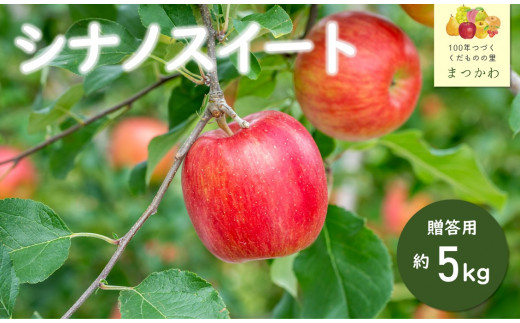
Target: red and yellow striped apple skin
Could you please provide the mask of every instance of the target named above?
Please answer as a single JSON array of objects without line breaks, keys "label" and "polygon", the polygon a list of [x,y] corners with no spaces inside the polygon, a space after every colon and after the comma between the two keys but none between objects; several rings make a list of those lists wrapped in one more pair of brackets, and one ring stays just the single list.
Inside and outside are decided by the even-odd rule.
[{"label": "red and yellow striped apple skin", "polygon": [[[401,126],[409,117],[414,109],[421,89],[421,75],[419,57],[415,46],[405,33],[391,22],[377,15],[361,12],[349,11],[332,15],[323,19],[312,29],[307,38],[313,41],[315,48],[312,52],[298,54],[295,62],[294,77],[296,96],[305,115],[316,128],[328,135],[342,140],[357,141],[365,140],[381,136],[390,132]],[[326,23],[330,21],[336,21],[338,25],[338,39],[353,44],[357,50],[356,57],[348,57],[338,52],[338,74],[333,76],[326,74]]]},{"label": "red and yellow striped apple skin", "polygon": [[197,233],[204,245],[217,257],[228,262],[237,262],[286,256],[303,249],[311,244],[317,237],[323,226],[327,209],[327,185],[324,167],[318,148],[309,133],[298,121],[286,114],[275,111],[262,111],[244,118],[250,122],[250,128],[241,130],[236,123],[229,124],[235,135],[229,137],[220,129],[205,133],[197,140],[187,154],[182,171],[182,187],[186,208]]}]

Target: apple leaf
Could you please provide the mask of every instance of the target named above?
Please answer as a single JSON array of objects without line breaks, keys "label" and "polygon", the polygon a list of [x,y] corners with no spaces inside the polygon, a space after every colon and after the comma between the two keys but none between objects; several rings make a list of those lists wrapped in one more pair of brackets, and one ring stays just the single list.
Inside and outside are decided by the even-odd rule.
[{"label": "apple leaf", "polygon": [[70,14],[73,21],[89,18],[101,18],[111,20],[115,20],[117,16],[117,10],[115,4],[68,4]]},{"label": "apple leaf", "polygon": [[297,254],[294,254],[289,256],[281,258],[274,259],[270,266],[270,270],[271,280],[278,286],[285,289],[288,292],[294,297],[297,297],[297,286],[298,282],[293,270],[293,264]]},{"label": "apple leaf", "polygon": [[388,252],[385,246],[375,234],[364,226],[364,220],[350,212],[336,206],[329,205],[326,221],[322,231],[313,245],[301,252],[294,262],[294,270],[301,288],[301,318],[371,318],[376,316],[383,308],[390,298],[393,286],[393,276],[391,260]]},{"label": "apple leaf", "polygon": [[[116,46],[105,46],[101,47],[98,61],[96,67],[106,65],[117,64],[125,57],[134,53],[140,45],[140,41],[127,31],[122,25],[110,20],[97,19],[85,19],[75,22],[64,35],[68,41],[71,37],[86,37],[88,34],[88,27],[91,22],[96,21],[100,24],[101,31],[100,35],[118,35],[120,39],[120,43]],[[75,49],[65,46],[60,53],[49,65],[64,68],[74,73],[79,74],[79,65],[86,59],[87,49]]]},{"label": "apple leaf", "polygon": [[[49,164],[52,175],[58,179],[62,179],[66,178],[68,174],[74,167],[74,163],[77,156],[86,146],[100,129],[107,124],[108,120],[106,117],[84,127],[60,140],[59,146],[53,150],[50,156]],[[61,125],[61,129],[64,130],[75,125],[76,124],[75,120],[69,119]]]},{"label": "apple leaf", "polygon": [[509,120],[509,124],[514,133],[514,137],[515,136],[520,132],[520,95],[517,95],[514,99],[511,106],[511,112]]},{"label": "apple leaf", "polygon": [[299,304],[296,299],[292,297],[290,293],[286,291],[283,295],[281,299],[275,307],[272,314],[272,318],[277,319],[289,319],[296,318],[300,317],[301,308]]},{"label": "apple leaf", "polygon": [[192,82],[185,78],[181,78],[180,84],[172,89],[168,103],[168,118],[170,129],[182,123],[201,109],[205,96],[208,92],[207,86],[197,86]]},{"label": "apple leaf", "polygon": [[88,74],[86,76],[84,80],[84,88],[86,95],[88,95],[108,85],[110,85],[123,74],[123,70],[121,65],[107,65],[98,67]]},{"label": "apple leaf", "polygon": [[18,294],[19,288],[19,281],[17,277],[10,257],[7,248],[2,244],[0,244],[0,319],[7,319],[12,318],[12,314],[14,307],[15,301]]},{"label": "apple leaf", "polygon": [[146,178],[147,162],[145,161],[136,165],[132,170],[130,174],[129,183],[129,188],[132,194],[136,194],[135,195],[144,193],[146,189]]},{"label": "apple leaf", "polygon": [[[179,124],[173,128],[167,133],[156,137],[152,139],[148,146],[148,156],[146,174],[146,183],[149,184],[153,173],[155,169],[158,164],[162,159],[174,146],[179,141],[182,136],[191,126],[196,118],[193,116],[183,122]],[[173,160],[171,162],[173,165]]]},{"label": "apple leaf", "polygon": [[117,22],[127,29],[132,35],[139,39],[143,39],[146,33],[146,28],[140,23],[135,22],[140,21],[139,10],[139,4],[135,3],[136,4],[119,4],[117,7],[117,18],[116,22]]},{"label": "apple leaf", "polygon": [[[262,69],[260,64],[258,60],[254,54],[250,52],[250,62],[249,66],[250,66],[249,70],[247,74],[244,74],[248,77],[253,80],[257,80],[260,73]],[[238,56],[236,51],[229,56],[230,60],[233,65],[237,70],[238,72]]]},{"label": "apple leaf", "polygon": [[507,194],[497,188],[489,179],[478,162],[474,153],[470,147],[466,145],[461,145],[455,148],[442,150],[429,147],[427,143],[423,140],[421,132],[410,130],[391,134],[379,139],[379,143],[387,147],[397,155],[409,161],[418,177],[425,182],[431,182],[436,179],[441,180],[451,185],[460,197],[474,203],[490,205],[500,210],[505,204],[507,199]]},{"label": "apple leaf", "polygon": [[44,280],[60,267],[68,257],[72,232],[68,228],[55,212],[47,206],[41,203],[30,200],[16,199],[5,199],[0,201],[0,243],[6,246],[12,260],[16,274],[21,283],[37,283]]},{"label": "apple leaf", "polygon": [[173,28],[183,26],[195,26],[197,23],[193,14],[192,8],[190,4],[141,4],[139,7],[139,14],[142,23],[146,28],[152,23],[156,23],[160,26],[162,34],[171,37]]},{"label": "apple leaf", "polygon": [[218,293],[209,283],[193,273],[176,269],[172,269],[164,271],[153,273],[146,278],[136,287],[126,290],[121,290],[119,298],[121,315],[123,319],[148,319],[165,318],[169,319],[178,318],[186,319],[191,318],[207,319],[212,318],[229,318],[229,313],[222,299]]},{"label": "apple leaf", "polygon": [[[292,31],[293,27],[292,21],[290,17],[284,9],[278,5],[274,5],[273,7],[268,10],[264,13],[256,13],[249,15],[245,17],[240,21],[245,22],[256,22],[263,28],[269,31],[276,38],[280,37],[289,33]],[[248,24],[235,24],[235,27],[239,33],[246,28]]]},{"label": "apple leaf", "polygon": [[64,118],[75,104],[82,98],[84,93],[82,84],[76,84],[67,90],[54,102],[45,108],[31,113],[29,117],[29,122],[28,131],[32,134],[44,130],[47,126]]},{"label": "apple leaf", "polygon": [[319,130],[315,130],[312,134],[313,138],[317,145],[321,155],[323,159],[327,158],[329,156],[335,151],[336,147],[336,141],[332,138],[321,132]]}]

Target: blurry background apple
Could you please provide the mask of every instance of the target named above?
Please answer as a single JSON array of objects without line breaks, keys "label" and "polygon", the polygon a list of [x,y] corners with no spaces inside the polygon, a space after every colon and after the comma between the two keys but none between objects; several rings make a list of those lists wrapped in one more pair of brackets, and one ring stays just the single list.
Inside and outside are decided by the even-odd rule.
[{"label": "blurry background apple", "polygon": [[[169,130],[167,124],[157,119],[146,117],[130,117],[123,120],[116,125],[112,131],[109,149],[109,155],[112,165],[117,169],[125,167],[132,167],[139,163],[148,159],[148,144],[156,136],[166,133]],[[161,161],[157,166],[151,178],[152,183],[160,183],[167,173],[174,159],[175,149],[172,149]]]},{"label": "blurry background apple", "polygon": [[[375,138],[395,130],[407,120],[413,111],[418,98],[421,86],[421,73],[418,53],[413,43],[404,32],[391,22],[374,14],[363,12],[347,11],[328,16],[313,27],[307,38],[313,41],[315,48],[312,52],[298,54],[294,69],[294,80],[297,99],[305,115],[314,126],[324,133],[337,139],[357,141]],[[338,74],[333,76],[326,74],[326,53],[325,34],[326,24],[331,21],[336,21],[338,25],[338,38],[354,45],[358,49],[355,58],[338,53]]]},{"label": "blurry background apple", "polygon": [[[0,165],[0,199],[12,197],[13,198],[31,198],[36,188],[37,180],[37,173],[35,168],[32,163],[28,158],[24,158],[12,169],[13,163]],[[4,146],[0,146],[0,161],[6,160],[14,157],[20,154],[22,152],[15,148]]]},{"label": "blurry background apple", "polygon": [[262,111],[244,118],[251,123],[249,129],[240,129],[236,123],[229,124],[235,135],[228,136],[220,129],[207,132],[197,140],[187,154],[182,171],[182,187],[186,208],[199,237],[205,246],[217,257],[227,262],[238,262],[287,256],[308,246],[317,238],[325,220],[328,198],[326,177],[323,162],[317,146],[308,131],[293,117],[277,111]]},{"label": "blurry background apple", "polygon": [[399,235],[410,218],[417,212],[424,207],[432,203],[432,199],[425,193],[417,193],[411,199],[410,196],[408,186],[404,180],[399,179],[392,182],[387,186],[382,206],[382,210],[384,229],[392,235]]},{"label": "blurry background apple", "polygon": [[434,4],[402,4],[400,5],[403,9],[411,18],[420,23],[426,26],[433,28],[434,26]]}]

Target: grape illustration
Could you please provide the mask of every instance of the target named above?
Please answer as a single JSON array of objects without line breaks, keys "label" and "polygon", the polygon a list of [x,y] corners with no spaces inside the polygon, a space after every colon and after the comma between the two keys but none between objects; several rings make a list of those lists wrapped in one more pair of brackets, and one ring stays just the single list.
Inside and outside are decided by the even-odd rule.
[{"label": "grape illustration", "polygon": [[471,9],[472,8],[463,5],[457,8],[456,19],[459,24],[464,22],[468,22],[467,15],[467,11]]}]

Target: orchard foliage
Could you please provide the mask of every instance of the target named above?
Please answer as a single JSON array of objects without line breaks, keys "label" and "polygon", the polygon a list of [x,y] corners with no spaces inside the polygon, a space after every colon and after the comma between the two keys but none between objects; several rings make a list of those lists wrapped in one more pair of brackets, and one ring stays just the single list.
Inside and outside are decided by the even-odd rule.
[{"label": "orchard foliage", "polygon": [[[334,183],[329,183],[330,196],[345,178],[361,181],[358,214],[339,206],[329,205],[325,224],[317,240],[307,249],[288,257],[242,265],[223,264],[205,251],[196,237],[186,213],[177,177],[156,216],[152,216],[130,245],[120,264],[79,312],[81,316],[107,315],[117,298],[122,318],[221,318],[269,315],[282,318],[369,318],[411,311],[397,306],[402,298],[412,304],[393,268],[395,240],[387,240],[383,229],[371,224],[378,222],[383,182],[401,174],[415,184],[414,190],[432,188],[436,199],[453,198],[464,199],[490,208],[505,226],[517,215],[513,211],[506,192],[520,193],[507,176],[516,166],[495,166],[501,162],[516,163],[506,147],[494,145],[511,139],[512,132],[504,127],[503,109],[498,112],[489,107],[497,103],[510,104],[508,91],[484,89],[479,93],[463,89],[441,89],[437,92],[448,100],[433,117],[428,117],[422,100],[409,121],[401,128],[383,137],[355,143],[334,139],[315,129],[302,113],[294,92],[293,75],[294,55],[270,55],[261,51],[266,40],[288,40],[302,38],[309,15],[310,5],[209,5],[214,26],[227,27],[228,38],[232,39],[253,20],[263,28],[251,45],[251,69],[247,75],[239,75],[236,55],[217,61],[219,82],[241,117],[263,110],[278,110],[289,114],[301,122],[312,135]],[[20,142],[35,144],[49,136],[79,125],[79,130],[57,141],[34,156],[43,178],[35,199],[46,202],[9,198],[0,201],[0,318],[19,317],[37,310],[48,315],[61,315],[99,273],[116,247],[101,247],[102,242],[75,238],[95,237],[116,245],[121,233],[126,232],[152,198],[157,186],[151,180],[156,167],[171,149],[181,144],[201,117],[209,89],[182,76],[173,78],[123,109],[116,110],[83,127],[82,122],[106,107],[120,102],[167,75],[163,62],[171,59],[187,45],[187,40],[171,38],[170,29],[178,26],[203,25],[197,6],[180,4],[108,5],[33,6],[30,18],[38,12],[50,21],[36,20],[35,24],[46,25],[44,43],[49,44],[57,33],[64,33],[67,38],[86,35],[89,21],[99,21],[104,34],[117,33],[121,38],[121,46],[103,49],[96,69],[83,77],[76,74],[86,51],[65,48],[49,67],[36,74],[10,79],[0,94],[0,144]],[[154,138],[148,145],[148,159],[125,171],[110,169],[103,157],[107,130],[126,114],[139,114],[160,117],[169,124],[168,132]],[[379,11],[406,31],[427,61],[423,63],[423,94],[433,92],[431,45],[423,39],[432,39],[432,31],[410,19],[398,5],[368,6],[366,11]],[[137,71],[124,73],[120,63],[139,48],[148,26],[153,21],[161,27],[160,41],[147,61]],[[10,68],[8,56],[21,55],[10,43],[23,21],[10,16],[4,5],[0,10],[0,29],[4,30],[0,43],[6,51],[0,54],[0,70]],[[366,157],[364,169],[349,173],[336,163],[344,154],[362,154]],[[520,100],[515,98],[509,123],[516,135],[520,129]],[[343,10],[345,5],[319,5],[318,18]],[[5,115],[23,125],[23,131],[10,129],[5,120]],[[495,133],[490,141],[478,129],[482,125]],[[175,250],[164,248],[154,240],[175,242]],[[185,70],[196,75],[200,73],[197,64],[188,63]],[[165,260],[166,249],[175,253],[176,261]],[[506,299],[511,290],[499,291],[496,297]],[[467,103],[460,93],[475,105],[463,111]],[[32,107],[17,112],[12,106]],[[216,129],[213,122],[205,129]],[[512,149],[518,153],[520,149],[517,144]]]}]

